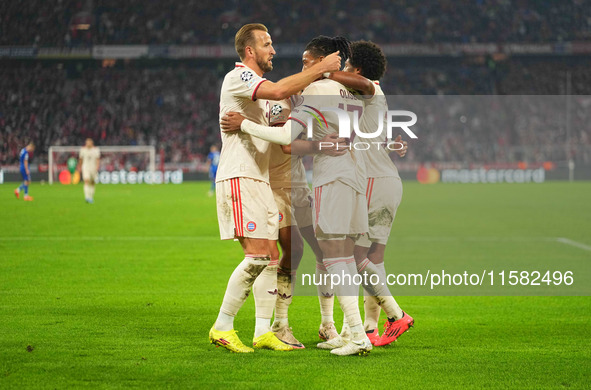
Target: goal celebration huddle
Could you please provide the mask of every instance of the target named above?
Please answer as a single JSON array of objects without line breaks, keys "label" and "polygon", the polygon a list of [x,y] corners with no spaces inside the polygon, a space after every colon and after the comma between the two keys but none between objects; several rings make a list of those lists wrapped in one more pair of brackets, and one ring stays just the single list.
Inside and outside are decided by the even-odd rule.
[{"label": "goal celebration huddle", "polygon": [[[399,306],[387,287],[384,255],[393,222],[402,197],[402,184],[388,147],[360,150],[352,146],[359,129],[368,145],[396,144],[395,153],[402,158],[408,147],[399,134],[393,141],[376,129],[383,129],[388,105],[378,82],[386,70],[386,58],[377,44],[365,41],[351,42],[343,37],[318,36],[310,41],[302,54],[302,71],[273,83],[262,76],[273,69],[274,46],[266,27],[261,24],[246,24],[235,34],[235,47],[240,60],[224,78],[220,95],[220,118],[222,146],[215,178],[218,221],[221,240],[238,240],[245,256],[230,275],[219,313],[209,333],[209,342],[234,352],[245,353],[260,349],[287,351],[306,348],[297,338],[298,329],[290,328],[287,311],[293,299],[298,267],[302,259],[305,240],[316,256],[316,279],[327,281],[318,285],[319,313],[318,348],[328,350],[335,355],[364,355],[377,347],[393,343],[414,324],[414,319]],[[234,318],[252,291],[255,303],[255,330],[251,348],[239,338],[234,327]],[[358,285],[342,283],[334,286],[330,284],[330,275],[351,276],[362,274],[365,318],[361,317]],[[333,312],[335,295],[344,314],[344,325],[340,332],[335,327]],[[313,155],[312,191],[308,186],[303,160],[306,155]],[[388,318],[381,328],[378,323],[381,309]],[[349,124],[344,138],[343,122]]]}]

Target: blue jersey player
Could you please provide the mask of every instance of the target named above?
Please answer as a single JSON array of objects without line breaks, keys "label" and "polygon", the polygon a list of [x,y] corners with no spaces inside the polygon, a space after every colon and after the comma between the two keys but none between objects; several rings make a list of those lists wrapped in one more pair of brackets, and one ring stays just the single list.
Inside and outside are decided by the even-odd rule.
[{"label": "blue jersey player", "polygon": [[215,188],[215,183],[218,166],[220,157],[220,153],[218,150],[217,146],[213,145],[210,148],[210,152],[207,157],[207,160],[209,164],[209,177],[211,181],[211,186],[208,195],[211,196],[214,194]]},{"label": "blue jersey player", "polygon": [[20,171],[23,179],[23,183],[15,190],[15,195],[18,200],[20,197],[20,191],[24,189],[24,201],[33,201],[33,199],[28,193],[29,185],[31,180],[30,175],[29,154],[35,150],[35,145],[31,142],[24,148],[20,151],[19,155]]}]

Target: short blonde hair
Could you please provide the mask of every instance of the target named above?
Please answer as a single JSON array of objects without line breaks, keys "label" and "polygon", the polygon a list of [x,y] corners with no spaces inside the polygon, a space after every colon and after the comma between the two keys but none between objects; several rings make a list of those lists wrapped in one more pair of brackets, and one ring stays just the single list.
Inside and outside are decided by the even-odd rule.
[{"label": "short blonde hair", "polygon": [[241,27],[235,36],[235,49],[241,60],[243,60],[245,56],[245,47],[254,45],[254,37],[253,32],[258,30],[260,31],[269,32],[266,26],[262,24],[258,23],[250,23],[252,24],[247,24]]}]

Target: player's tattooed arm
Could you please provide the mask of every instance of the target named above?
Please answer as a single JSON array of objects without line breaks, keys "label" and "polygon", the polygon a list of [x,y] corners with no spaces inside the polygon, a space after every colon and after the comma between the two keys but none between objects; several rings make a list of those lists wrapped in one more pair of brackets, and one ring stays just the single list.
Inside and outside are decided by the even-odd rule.
[{"label": "player's tattooed arm", "polygon": [[330,74],[329,79],[336,81],[344,85],[344,86],[357,92],[363,97],[367,99],[371,98],[375,93],[375,87],[373,83],[368,79],[358,74],[350,72],[338,71]]},{"label": "player's tattooed arm", "polygon": [[325,57],[324,60],[301,72],[282,79],[275,83],[266,81],[260,85],[256,92],[256,99],[282,100],[289,97],[297,93],[322,76],[324,73],[338,71],[341,67],[341,58],[338,51]]}]

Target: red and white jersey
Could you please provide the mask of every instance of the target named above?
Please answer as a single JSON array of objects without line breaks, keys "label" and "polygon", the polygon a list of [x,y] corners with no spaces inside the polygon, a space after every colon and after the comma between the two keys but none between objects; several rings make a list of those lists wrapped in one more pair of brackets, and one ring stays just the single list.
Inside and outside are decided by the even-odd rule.
[{"label": "red and white jersey", "polygon": [[[268,166],[269,168],[270,143],[240,131],[233,133],[221,133],[222,145],[219,164],[216,178],[216,182],[238,177],[247,177],[268,183],[269,179]],[[259,124],[268,124],[268,118],[269,101],[256,99],[256,92],[259,87],[266,79],[259,76],[251,69],[240,63],[236,63],[235,68],[226,74],[222,84],[220,98],[220,120],[226,113],[231,111],[239,113],[247,119]]]},{"label": "red and white jersey", "polygon": [[[329,108],[338,108],[347,112],[351,127],[354,122],[353,116],[361,117],[363,110],[363,103],[359,100],[341,84],[333,80],[323,79],[314,82],[307,87],[299,98],[297,106],[292,109],[292,119],[301,125],[305,134],[310,115],[313,119],[312,139],[317,141],[332,133],[339,133],[339,121],[337,113],[322,109]],[[360,193],[365,193],[367,182],[365,168],[362,158],[357,151],[353,149],[341,157],[333,157],[322,154],[314,155],[313,174],[313,186],[318,187],[338,180],[348,185]],[[352,127],[346,130],[350,134]],[[297,113],[293,112],[297,109]]]},{"label": "red and white jersey", "polygon": [[[271,144],[270,148],[271,150],[269,168],[269,178],[271,188],[292,188],[307,187],[306,174],[301,156],[287,154],[283,152],[281,145],[277,144]],[[287,121],[290,116],[291,110],[291,106],[289,98],[281,101],[270,101],[270,126],[283,126]]]},{"label": "red and white jersey", "polygon": [[[387,100],[378,82],[374,80],[375,88],[375,93],[372,98],[364,101],[365,105],[363,114],[360,122],[360,126],[359,130],[366,133],[374,133],[379,127],[381,120],[383,128],[382,133],[373,138],[365,138],[359,141],[370,143],[371,148],[363,152],[365,163],[367,176],[372,178],[381,177],[399,177],[398,171],[389,154],[390,151],[386,148],[387,139],[385,117],[388,109]],[[378,150],[376,143],[381,143]]]}]

